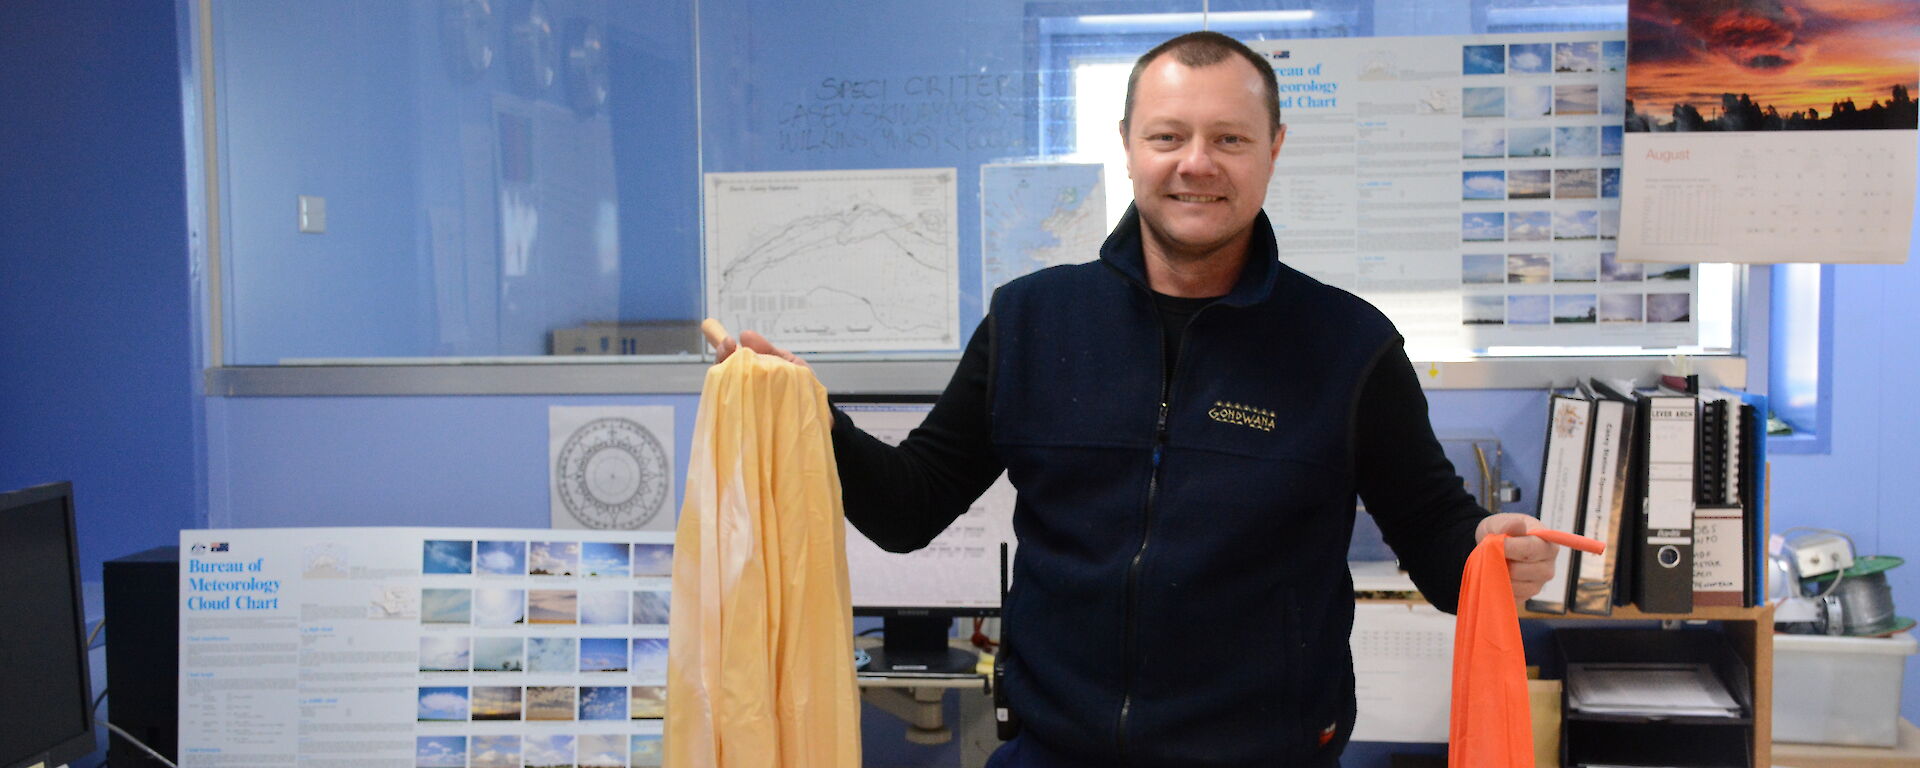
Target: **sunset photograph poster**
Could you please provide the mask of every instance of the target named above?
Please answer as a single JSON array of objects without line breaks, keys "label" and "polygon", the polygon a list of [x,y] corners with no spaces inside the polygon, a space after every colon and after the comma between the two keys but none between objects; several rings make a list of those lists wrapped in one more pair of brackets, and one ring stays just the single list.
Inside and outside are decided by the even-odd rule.
[{"label": "sunset photograph poster", "polygon": [[1919,114],[1913,96],[1920,74],[1911,52],[1920,44],[1920,4],[1907,0],[1737,0],[1730,2],[1702,2],[1698,0],[1635,0],[1629,4],[1628,132],[1915,129]]}]

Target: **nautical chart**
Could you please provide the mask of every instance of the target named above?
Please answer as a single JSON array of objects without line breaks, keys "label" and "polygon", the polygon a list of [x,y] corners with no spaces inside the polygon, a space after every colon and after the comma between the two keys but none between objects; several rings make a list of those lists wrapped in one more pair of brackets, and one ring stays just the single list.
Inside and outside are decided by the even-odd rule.
[{"label": "nautical chart", "polygon": [[1101,164],[1021,164],[1017,165],[981,165],[982,211],[982,297],[990,297],[994,289],[1015,278],[1051,266],[1095,260],[1106,237],[1105,206]]},{"label": "nautical chart", "polygon": [[709,173],[705,178],[707,311],[733,330],[755,330],[794,351],[881,351],[958,349],[959,341],[956,218],[956,168],[756,173]]}]

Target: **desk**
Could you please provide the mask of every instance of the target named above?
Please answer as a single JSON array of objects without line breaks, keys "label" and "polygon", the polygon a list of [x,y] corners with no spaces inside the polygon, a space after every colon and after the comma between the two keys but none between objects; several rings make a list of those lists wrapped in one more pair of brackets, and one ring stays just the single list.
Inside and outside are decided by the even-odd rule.
[{"label": "desk", "polygon": [[[986,695],[988,680],[986,675],[959,677],[929,677],[897,676],[860,672],[856,678],[863,700],[905,721],[909,726],[906,733],[907,740],[919,744],[943,744],[957,737],[961,740],[960,765],[964,768],[981,768],[999,743],[991,697]],[[951,727],[944,721],[943,700],[949,691],[959,691],[959,722]],[[881,645],[879,637],[856,637],[856,647],[865,648]],[[950,646],[972,651],[977,649],[955,638]]]},{"label": "desk", "polygon": [[[1601,617],[1577,614],[1543,614],[1521,611],[1518,617],[1525,620],[1572,621],[1576,622],[1706,620],[1720,622],[1724,633],[1747,667],[1752,699],[1754,742],[1751,747],[1755,766],[1790,765],[1771,760],[1773,632],[1773,607],[1700,607],[1685,615],[1646,614],[1631,606],[1615,607],[1611,616]],[[1359,602],[1372,604],[1425,603],[1414,590],[1410,578],[1396,569],[1392,563],[1352,562],[1350,566]],[[1920,762],[1892,764],[1920,767]]]},{"label": "desk", "polygon": [[1902,718],[1899,724],[1899,742],[1892,748],[1826,746],[1782,743],[1773,744],[1772,763],[1778,768],[1888,768],[1920,766],[1920,728]]}]

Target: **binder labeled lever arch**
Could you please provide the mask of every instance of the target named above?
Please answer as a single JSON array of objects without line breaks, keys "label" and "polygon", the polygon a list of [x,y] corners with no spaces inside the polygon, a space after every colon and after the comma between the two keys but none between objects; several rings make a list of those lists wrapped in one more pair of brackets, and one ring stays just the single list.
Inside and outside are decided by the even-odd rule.
[{"label": "binder labeled lever arch", "polygon": [[1642,501],[1639,552],[1636,558],[1635,603],[1646,613],[1688,613],[1693,607],[1693,519],[1696,503],[1696,483],[1698,402],[1694,396],[1645,396],[1642,407],[1646,414],[1644,486],[1639,489]]}]

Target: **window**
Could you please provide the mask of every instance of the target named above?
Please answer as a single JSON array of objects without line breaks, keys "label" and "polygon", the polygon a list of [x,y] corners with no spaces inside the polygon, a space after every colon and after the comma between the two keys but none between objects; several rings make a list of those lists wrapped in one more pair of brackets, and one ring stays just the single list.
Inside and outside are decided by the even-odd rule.
[{"label": "window", "polygon": [[1245,40],[1365,36],[1372,10],[1353,3],[1320,3],[1313,8],[1203,13],[1144,13],[1041,16],[1038,26],[1041,31],[1040,58],[1049,66],[1041,73],[1039,103],[1053,105],[1039,127],[1043,152],[1065,162],[1100,163],[1105,169],[1108,229],[1118,222],[1131,201],[1118,125],[1123,113],[1126,83],[1136,58],[1169,37],[1203,27]]},{"label": "window", "polygon": [[1073,124],[1075,152],[1066,157],[1069,161],[1102,163],[1105,167],[1107,216],[1106,223],[1109,230],[1116,224],[1131,202],[1131,196],[1121,184],[1128,177],[1117,126],[1124,110],[1124,92],[1133,62],[1129,59],[1107,59],[1089,57],[1073,63],[1072,68],[1075,119]]},{"label": "window", "polygon": [[1784,453],[1827,453],[1830,443],[1833,265],[1783,264],[1772,267],[1771,334],[1769,356],[1769,405],[1772,411],[1769,421],[1769,451]]}]

